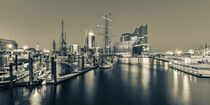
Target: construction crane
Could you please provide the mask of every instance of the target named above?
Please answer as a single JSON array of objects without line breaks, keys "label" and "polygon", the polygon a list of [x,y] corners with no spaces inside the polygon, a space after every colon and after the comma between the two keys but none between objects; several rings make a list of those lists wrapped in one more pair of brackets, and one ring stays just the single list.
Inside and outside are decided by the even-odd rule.
[{"label": "construction crane", "polygon": [[110,50],[109,35],[109,30],[114,28],[110,27],[109,26],[109,22],[113,21],[110,19],[111,13],[110,13],[104,16],[99,15],[98,17],[100,17],[100,18],[105,20],[105,25],[102,25],[96,24],[97,27],[105,28],[104,39],[104,53],[105,55],[109,54]]}]

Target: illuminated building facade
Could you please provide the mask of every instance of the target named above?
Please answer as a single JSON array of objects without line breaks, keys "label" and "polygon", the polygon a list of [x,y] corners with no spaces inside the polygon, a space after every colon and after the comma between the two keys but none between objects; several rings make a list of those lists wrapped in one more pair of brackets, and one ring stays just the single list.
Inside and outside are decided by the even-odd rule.
[{"label": "illuminated building facade", "polygon": [[148,52],[149,48],[148,49],[147,34],[147,23],[146,25],[142,25],[138,28],[136,28],[132,34],[130,33],[126,33],[121,35],[120,40],[120,42],[115,44],[115,54],[122,55],[126,55],[130,56],[132,55],[137,56],[142,54]]},{"label": "illuminated building facade", "polygon": [[18,46],[17,42],[13,40],[1,39],[0,40],[0,51],[6,51],[8,49],[17,49],[18,47]]},{"label": "illuminated building facade", "polygon": [[86,49],[94,49],[95,47],[95,35],[91,32],[90,32],[86,35],[85,40],[85,45]]},{"label": "illuminated building facade", "polygon": [[81,52],[81,47],[79,45],[75,44],[74,43],[71,47],[70,45],[70,50],[71,54],[79,55]]}]

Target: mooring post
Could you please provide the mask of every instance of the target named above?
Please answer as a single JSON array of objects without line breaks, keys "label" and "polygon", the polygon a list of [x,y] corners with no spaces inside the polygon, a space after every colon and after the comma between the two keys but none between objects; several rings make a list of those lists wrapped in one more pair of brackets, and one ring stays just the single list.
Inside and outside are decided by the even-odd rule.
[{"label": "mooring post", "polygon": [[54,80],[54,57],[51,57],[51,76]]},{"label": "mooring post", "polygon": [[42,61],[42,55],[40,53],[40,64]]},{"label": "mooring post", "polygon": [[31,87],[33,84],[33,59],[31,58],[29,58],[29,83]]},{"label": "mooring post", "polygon": [[54,68],[54,59],[55,58],[51,57],[51,75],[52,79],[53,77],[54,72],[53,74],[54,70],[53,72]]},{"label": "mooring post", "polygon": [[96,66],[96,60],[94,55],[93,58],[93,66]]},{"label": "mooring post", "polygon": [[49,69],[49,56],[46,56],[46,62],[45,60],[46,64],[46,71],[50,70]]},{"label": "mooring post", "polygon": [[80,68],[80,55],[78,55],[78,68]]},{"label": "mooring post", "polygon": [[29,60],[31,58],[30,53],[29,51],[28,58]]},{"label": "mooring post", "polygon": [[57,83],[57,79],[56,66],[56,61],[54,61],[54,81],[55,85]]},{"label": "mooring post", "polygon": [[19,55],[15,54],[15,70],[18,71],[18,56]]},{"label": "mooring post", "polygon": [[70,56],[70,63],[73,68],[73,56]]},{"label": "mooring post", "polygon": [[84,64],[85,60],[84,62],[84,56],[82,56],[82,71],[84,68]]},{"label": "mooring post", "polygon": [[58,83],[57,82],[56,71],[56,62],[54,61],[54,57],[52,57],[51,60],[51,70],[52,76],[54,80],[54,84]]},{"label": "mooring post", "polygon": [[13,65],[12,63],[9,63],[9,67],[10,79],[10,87],[13,87],[13,67],[12,69]]}]

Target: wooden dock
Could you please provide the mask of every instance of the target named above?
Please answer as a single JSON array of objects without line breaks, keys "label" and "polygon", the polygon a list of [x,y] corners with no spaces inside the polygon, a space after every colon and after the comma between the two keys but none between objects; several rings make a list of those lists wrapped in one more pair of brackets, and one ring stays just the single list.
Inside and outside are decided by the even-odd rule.
[{"label": "wooden dock", "polygon": [[46,80],[46,84],[58,84],[70,79],[71,79],[78,76],[83,74],[89,71],[93,70],[97,68],[97,66],[94,66],[90,67],[86,67],[86,68],[82,70],[78,70],[78,71],[73,73],[64,75],[65,76],[57,77],[57,82],[55,83],[54,80]]}]

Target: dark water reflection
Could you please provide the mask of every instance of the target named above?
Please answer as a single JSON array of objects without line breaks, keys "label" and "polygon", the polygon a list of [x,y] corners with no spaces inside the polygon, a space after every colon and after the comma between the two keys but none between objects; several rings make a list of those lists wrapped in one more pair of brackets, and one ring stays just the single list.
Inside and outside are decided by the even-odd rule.
[{"label": "dark water reflection", "polygon": [[86,74],[65,82],[56,86],[52,85],[41,86],[32,88],[27,87],[23,88],[17,88],[2,90],[0,90],[0,99],[1,105],[29,105],[27,104],[36,105],[100,105],[210,105],[210,78],[198,78],[169,68],[167,63],[159,61],[146,59],[142,59],[140,63],[135,65],[119,64],[115,65],[114,69],[106,70],[99,70],[99,69],[86,73]]}]

